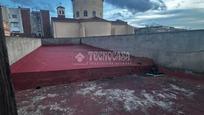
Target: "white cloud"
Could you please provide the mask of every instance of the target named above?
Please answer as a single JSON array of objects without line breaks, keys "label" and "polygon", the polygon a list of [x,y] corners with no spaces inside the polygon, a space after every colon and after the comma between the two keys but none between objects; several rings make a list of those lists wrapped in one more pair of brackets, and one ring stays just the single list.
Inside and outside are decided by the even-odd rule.
[{"label": "white cloud", "polygon": [[[124,8],[125,9],[120,8],[116,8],[113,6],[109,7],[110,8],[112,7],[112,10],[107,10],[109,11],[105,12],[105,18],[114,20],[119,19],[126,21],[130,24],[137,27],[142,27],[146,25],[161,25],[178,27],[196,29],[200,29],[204,28],[204,21],[203,23],[204,17],[204,0],[163,0],[168,9],[164,10],[149,10],[145,12],[139,12],[135,13],[128,10]],[[155,0],[150,0],[154,2]],[[156,2],[159,1],[157,0],[156,0]]]},{"label": "white cloud", "polygon": [[197,8],[204,8],[204,0],[164,0],[164,1],[166,5],[168,10],[177,9],[182,9]]}]

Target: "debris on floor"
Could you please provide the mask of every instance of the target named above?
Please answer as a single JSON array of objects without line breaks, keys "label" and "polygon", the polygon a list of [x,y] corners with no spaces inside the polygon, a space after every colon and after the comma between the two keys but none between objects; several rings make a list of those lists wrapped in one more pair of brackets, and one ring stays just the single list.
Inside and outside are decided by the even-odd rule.
[{"label": "debris on floor", "polygon": [[193,114],[198,115],[202,115],[204,112],[203,108],[204,104],[204,85],[193,82],[192,83],[185,81],[174,79],[167,77],[163,77],[149,78],[141,76],[135,75],[130,76],[126,76],[118,78],[100,80],[88,82],[81,82],[64,85],[53,86],[49,87],[45,87],[37,90],[33,89],[21,91],[16,92],[16,98],[18,107],[18,111],[19,115],[85,115],[144,115],[142,114],[149,115],[161,114],[170,115],[189,115]]}]

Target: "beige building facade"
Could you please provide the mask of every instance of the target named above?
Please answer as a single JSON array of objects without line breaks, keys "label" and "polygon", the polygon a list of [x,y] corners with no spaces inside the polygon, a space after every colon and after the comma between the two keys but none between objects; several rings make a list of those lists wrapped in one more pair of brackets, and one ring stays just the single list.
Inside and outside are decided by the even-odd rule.
[{"label": "beige building facade", "polygon": [[104,0],[70,0],[72,1],[73,9],[73,17],[76,19],[86,19],[96,17],[103,18],[103,4]]},{"label": "beige building facade", "polygon": [[52,17],[51,21],[52,25],[53,37],[56,38],[60,38],[79,37],[83,37],[102,36],[121,35],[134,34],[134,27],[131,26],[126,22],[120,20],[114,21],[110,21],[103,19],[103,1],[105,0],[72,0],[73,6],[73,10],[74,18],[65,18],[65,8],[61,6],[57,7],[57,9],[58,17]]},{"label": "beige building facade", "polygon": [[9,18],[8,13],[9,9],[5,7],[1,6],[0,6],[2,13],[3,20],[3,24],[4,32],[5,36],[10,36],[11,35],[9,22]]}]

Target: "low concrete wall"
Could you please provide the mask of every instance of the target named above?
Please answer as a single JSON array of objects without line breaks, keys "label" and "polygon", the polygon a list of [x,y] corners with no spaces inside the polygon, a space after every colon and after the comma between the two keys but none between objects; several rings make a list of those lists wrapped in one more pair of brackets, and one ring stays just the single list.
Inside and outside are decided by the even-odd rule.
[{"label": "low concrete wall", "polygon": [[14,63],[20,59],[28,54],[41,46],[41,39],[33,38],[27,38],[11,37],[7,37],[6,40],[7,48],[8,52],[9,60],[10,65]]},{"label": "low concrete wall", "polygon": [[42,45],[60,45],[75,44],[80,44],[80,39],[82,38],[51,38],[47,39],[42,39]]},{"label": "low concrete wall", "polygon": [[140,57],[147,57],[151,58],[159,65],[170,68],[179,69],[196,72],[203,73],[204,73],[204,30],[198,30],[194,31],[174,32],[147,34],[133,35],[121,36],[117,36],[97,37],[93,37],[82,39],[82,43],[93,46],[116,51],[127,51],[131,53],[132,55]]},{"label": "low concrete wall", "polygon": [[[139,57],[148,57],[152,59],[159,65],[170,68],[191,71],[195,72],[204,73],[204,30],[198,30],[194,31],[172,32],[160,33],[146,34],[113,36],[92,37],[80,38],[65,38],[57,39],[59,38],[53,39],[42,39],[42,45],[58,45],[75,44],[79,44],[81,43],[101,48],[116,51],[128,51],[133,55]],[[9,55],[11,65],[13,63],[34,50],[40,46],[41,46],[41,39],[13,38],[7,38],[7,44]]]}]

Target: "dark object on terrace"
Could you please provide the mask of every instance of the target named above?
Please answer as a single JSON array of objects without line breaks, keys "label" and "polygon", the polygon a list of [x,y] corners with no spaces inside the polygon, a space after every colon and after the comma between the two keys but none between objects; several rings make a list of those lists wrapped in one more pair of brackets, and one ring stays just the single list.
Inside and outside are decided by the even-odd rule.
[{"label": "dark object on terrace", "polygon": [[146,73],[147,76],[158,77],[162,77],[164,74],[160,72],[158,67],[155,63],[152,67],[150,72]]}]

